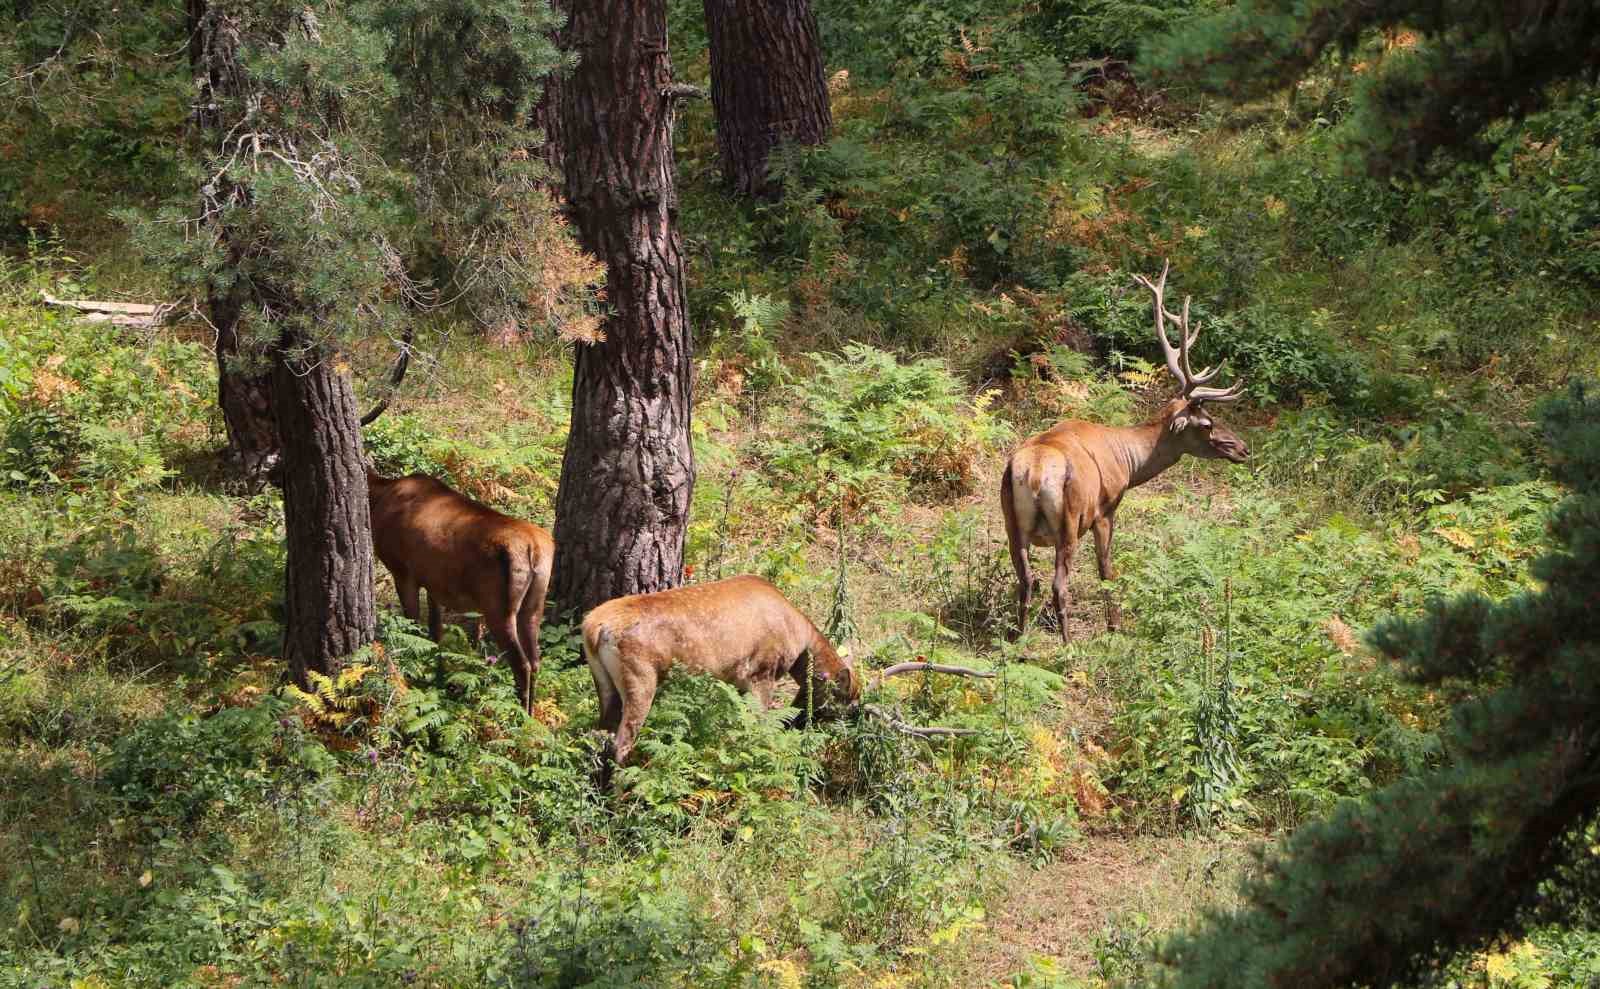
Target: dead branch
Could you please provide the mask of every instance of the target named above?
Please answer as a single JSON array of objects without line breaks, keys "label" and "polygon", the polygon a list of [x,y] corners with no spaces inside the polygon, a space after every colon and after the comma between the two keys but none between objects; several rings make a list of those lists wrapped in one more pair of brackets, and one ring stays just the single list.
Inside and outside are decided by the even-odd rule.
[{"label": "dead branch", "polygon": [[58,299],[46,293],[41,293],[43,300],[46,304],[74,310],[80,314],[79,318],[91,322],[109,322],[115,325],[142,327],[151,327],[160,322],[178,306],[174,303],[149,304],[75,299]]},{"label": "dead branch", "polygon": [[925,671],[981,678],[994,678],[997,674],[992,671],[980,671],[967,667],[932,663],[921,661],[915,661],[895,664],[880,671],[878,675],[883,678],[910,672]]},{"label": "dead branch", "polygon": [[935,726],[921,726],[908,723],[886,708],[873,704],[864,704],[861,709],[867,714],[879,719],[895,731],[915,737],[927,738],[974,735],[979,733],[977,729],[958,728]]}]

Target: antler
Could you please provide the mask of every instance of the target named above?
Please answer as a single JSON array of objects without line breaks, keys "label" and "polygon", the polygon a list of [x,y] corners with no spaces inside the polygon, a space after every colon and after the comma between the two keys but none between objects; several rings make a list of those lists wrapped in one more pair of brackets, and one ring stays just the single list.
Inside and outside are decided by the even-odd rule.
[{"label": "antler", "polygon": [[[1182,396],[1192,401],[1206,401],[1223,402],[1236,400],[1242,396],[1244,385],[1241,380],[1227,388],[1200,387],[1220,373],[1221,364],[1195,374],[1190,365],[1188,352],[1199,336],[1199,326],[1190,327],[1190,296],[1185,296],[1181,315],[1175,314],[1165,308],[1164,291],[1171,261],[1164,260],[1163,268],[1158,280],[1154,282],[1144,276],[1135,274],[1134,279],[1152,292],[1154,299],[1156,333],[1169,371],[1177,378],[1182,388]],[[1179,346],[1175,350],[1166,332],[1166,319],[1178,324]]]}]

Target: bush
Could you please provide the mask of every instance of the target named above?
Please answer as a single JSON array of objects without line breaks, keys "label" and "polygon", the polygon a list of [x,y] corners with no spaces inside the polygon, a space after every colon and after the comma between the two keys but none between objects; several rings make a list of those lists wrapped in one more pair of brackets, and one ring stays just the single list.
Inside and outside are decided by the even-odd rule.
[{"label": "bush", "polygon": [[777,712],[755,712],[749,700],[729,684],[710,676],[672,676],[659,693],[637,743],[643,762],[617,772],[618,786],[625,793],[622,835],[642,845],[685,832],[693,823],[713,821],[730,832],[750,822],[789,813],[792,801],[805,791],[815,771],[810,752],[816,742],[815,734],[785,730]]},{"label": "bush", "polygon": [[1186,18],[1215,11],[1221,4],[1216,0],[1044,0],[1038,15],[1044,35],[1049,38],[1060,57],[1067,60],[1098,58],[1132,59],[1144,40],[1171,31]]},{"label": "bush", "polygon": [[532,898],[545,906],[511,926],[513,939],[508,966],[514,985],[540,989],[622,989],[644,985],[675,989],[715,989],[749,985],[757,960],[750,937],[736,942],[705,910],[705,904],[663,881],[661,858],[651,858],[652,872],[593,890],[566,887],[548,873]]},{"label": "bush", "polygon": [[[1301,315],[1271,302],[1257,301],[1235,312],[1214,311],[1203,296],[1193,299],[1191,324],[1203,329],[1192,363],[1196,367],[1224,362],[1232,380],[1245,379],[1250,397],[1262,403],[1282,403],[1310,394],[1325,394],[1338,404],[1359,409],[1371,408],[1374,374],[1364,357],[1341,344],[1332,330],[1333,313],[1324,309]],[[1133,289],[1131,274],[1115,271],[1099,277],[1079,275],[1070,286],[1072,315],[1109,349],[1148,358],[1157,369],[1164,366],[1152,326],[1152,299],[1146,291]],[[1184,294],[1180,286],[1169,286],[1168,307],[1178,306]]]},{"label": "bush", "polygon": [[769,469],[783,486],[812,500],[820,508],[834,508],[829,502],[842,496],[855,507],[872,512],[882,500],[908,488],[914,496],[934,500],[963,495],[973,490],[977,455],[1006,436],[1005,427],[988,411],[988,395],[973,403],[942,360],[929,358],[903,363],[890,354],[863,344],[851,344],[835,355],[810,354],[816,373],[790,387],[795,404],[798,436],[768,444]]},{"label": "bush", "polygon": [[215,390],[215,370],[207,348],[159,331],[142,338],[114,325],[81,323],[54,311],[39,311],[36,294],[40,289],[69,294],[85,291],[78,277],[92,282],[92,274],[50,276],[51,265],[69,266],[73,261],[49,244],[36,244],[28,263],[10,268],[0,261],[0,485],[22,488],[80,487],[100,483],[124,492],[155,485],[171,474],[168,464],[212,413],[208,396]]},{"label": "bush", "polygon": [[166,715],[139,724],[115,745],[105,768],[104,782],[127,809],[156,825],[184,830],[195,827],[212,811],[258,799],[273,787],[310,785],[324,778],[335,767],[333,756],[312,736],[305,734],[286,701],[265,697],[249,707],[226,708],[206,718],[191,714]]},{"label": "bush", "polygon": [[1386,611],[1414,612],[1432,597],[1471,590],[1501,598],[1527,588],[1526,563],[1546,542],[1539,529],[1556,492],[1546,483],[1495,488],[1425,511],[1413,525],[1383,536],[1336,514],[1306,528],[1270,497],[1235,495],[1235,527],[1164,510],[1162,535],[1151,540],[1132,528],[1122,537],[1120,593],[1138,621],[1131,639],[1111,639],[1103,661],[1123,676],[1115,720],[1121,753],[1114,789],[1173,815],[1184,808],[1204,762],[1200,713],[1213,703],[1216,669],[1230,665],[1232,738],[1239,765],[1223,819],[1270,827],[1294,825],[1340,800],[1419,769],[1434,755],[1426,730],[1438,716],[1438,704],[1374,668],[1360,643],[1360,630]]}]

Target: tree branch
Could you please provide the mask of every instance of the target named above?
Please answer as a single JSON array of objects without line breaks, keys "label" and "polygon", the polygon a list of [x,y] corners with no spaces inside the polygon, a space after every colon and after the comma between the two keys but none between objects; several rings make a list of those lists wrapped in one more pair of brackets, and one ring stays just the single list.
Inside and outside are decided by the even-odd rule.
[{"label": "tree branch", "polygon": [[882,670],[878,674],[882,679],[905,673],[925,671],[981,678],[994,678],[997,674],[992,671],[981,671],[967,667],[932,663],[920,661],[895,664]]},{"label": "tree branch", "polygon": [[934,726],[920,726],[909,723],[900,718],[891,711],[878,705],[866,704],[862,706],[863,712],[879,719],[896,731],[910,736],[926,738],[975,735],[979,733],[977,729],[958,728]]}]

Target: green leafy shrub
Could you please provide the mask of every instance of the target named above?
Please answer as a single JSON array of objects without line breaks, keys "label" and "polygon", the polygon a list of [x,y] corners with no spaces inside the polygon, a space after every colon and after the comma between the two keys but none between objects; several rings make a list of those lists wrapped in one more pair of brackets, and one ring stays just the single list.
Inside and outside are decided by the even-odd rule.
[{"label": "green leafy shrub", "polygon": [[1170,31],[1188,17],[1214,11],[1219,5],[1217,0],[1045,0],[1037,14],[1042,31],[1062,58],[1070,60],[1107,57],[1125,60],[1131,59],[1145,39]]},{"label": "green leafy shrub", "polygon": [[302,782],[315,782],[333,771],[334,757],[313,737],[303,731],[288,702],[265,697],[251,706],[224,709],[206,718],[192,714],[167,715],[141,723],[115,745],[105,767],[104,783],[129,811],[143,815],[154,824],[182,829],[193,828],[217,808],[248,802],[280,784],[283,777],[298,775]]},{"label": "green leafy shrub", "polygon": [[545,905],[513,926],[508,968],[517,985],[547,989],[619,989],[644,985],[688,989],[747,986],[758,961],[749,939],[731,944],[730,933],[705,912],[704,905],[663,880],[663,857],[651,857],[649,872],[593,890],[573,889],[546,879],[532,899]]},{"label": "green leafy shrub", "polygon": [[871,511],[878,498],[907,488],[917,496],[934,499],[969,493],[975,481],[975,457],[1007,435],[1004,426],[988,411],[986,398],[973,403],[942,360],[929,358],[903,363],[891,354],[863,344],[849,344],[838,355],[808,354],[816,372],[790,387],[797,411],[798,437],[773,441],[768,447],[769,469],[788,487],[823,505],[834,491],[844,491]]},{"label": "green leafy shrub", "polygon": [[619,770],[616,780],[625,793],[622,832],[632,841],[647,844],[684,831],[697,822],[713,820],[730,830],[789,812],[790,804],[804,793],[815,770],[810,754],[815,745],[815,734],[786,730],[775,712],[756,713],[748,699],[729,684],[708,676],[675,676],[662,687],[638,740],[642,763]]},{"label": "green leafy shrub", "polygon": [[738,378],[735,394],[747,393],[752,401],[759,401],[786,380],[787,373],[774,340],[791,310],[790,302],[767,295],[736,290],[726,296],[723,311],[731,326],[726,327],[719,321],[706,350],[709,357],[722,361],[724,366],[717,375],[720,381],[732,374]]},{"label": "green leafy shrub", "polygon": [[898,815],[882,822],[883,835],[843,879],[837,892],[840,928],[847,938],[896,954],[909,946],[921,931],[935,924],[957,920],[973,905],[961,869],[966,854],[961,841],[931,829],[915,829]]},{"label": "green leafy shrub", "polygon": [[47,245],[29,263],[9,272],[0,267],[0,397],[0,484],[15,487],[78,487],[99,483],[125,492],[153,486],[172,474],[168,463],[182,453],[212,412],[202,404],[215,388],[215,370],[206,348],[160,330],[142,340],[111,324],[83,324],[53,311],[39,311],[33,291],[83,291],[83,286],[44,274],[53,258],[66,257]]},{"label": "green leafy shrub", "polygon": [[[1206,705],[1205,642],[1231,651],[1231,722],[1239,772],[1226,817],[1236,821],[1292,824],[1374,784],[1414,772],[1435,756],[1424,731],[1437,716],[1437,705],[1375,669],[1358,642],[1357,631],[1387,610],[1416,611],[1432,597],[1470,590],[1501,597],[1526,589],[1525,563],[1545,544],[1539,530],[1555,495],[1548,484],[1533,483],[1477,493],[1422,513],[1415,531],[1381,535],[1336,514],[1305,530],[1274,499],[1238,496],[1233,527],[1166,511],[1162,537],[1151,541],[1129,529],[1119,557],[1125,569],[1118,588],[1137,623],[1132,641],[1113,639],[1106,662],[1129,677],[1120,687],[1115,721],[1122,752],[1113,784],[1153,808],[1180,809],[1196,777],[1195,716]],[[1223,578],[1231,584],[1231,608],[1224,599]]]},{"label": "green leafy shrub", "polygon": [[[598,822],[592,782],[593,752],[579,733],[557,731],[543,720],[528,720],[522,713],[509,670],[488,666],[482,658],[443,650],[400,616],[384,615],[380,640],[407,689],[397,693],[377,674],[373,684],[384,707],[367,744],[373,799],[396,800],[427,823],[427,829],[450,856],[477,868],[519,854],[533,834],[547,838]],[[557,651],[539,680],[540,708],[546,719],[562,725],[578,697],[593,697],[586,671],[553,672],[562,655]]]},{"label": "green leafy shrub", "polygon": [[[52,547],[46,554],[54,572],[41,582],[46,613],[99,650],[123,660],[135,657],[194,671],[207,656],[240,652],[275,653],[278,645],[276,622],[281,606],[284,548],[275,524],[263,529],[239,519],[216,531],[165,533],[172,543],[157,542],[150,528],[158,519],[138,514],[87,521],[72,540]],[[276,503],[265,497],[256,506],[270,523],[281,524]]]},{"label": "green leafy shrub", "polygon": [[[1030,354],[1014,354],[1010,377],[1017,419],[1026,422],[1054,421],[1067,418],[1077,418],[1117,425],[1128,423],[1134,406],[1134,394],[1117,380],[1097,366],[1092,356],[1063,344],[1052,343]],[[1157,375],[1156,369],[1133,359],[1125,362],[1132,366],[1123,374],[1146,382]]]},{"label": "green leafy shrub", "polygon": [[445,467],[434,451],[439,444],[430,430],[415,416],[394,412],[388,412],[363,429],[363,446],[378,472],[386,476],[399,476],[415,473],[423,473],[438,477],[446,473]]}]

